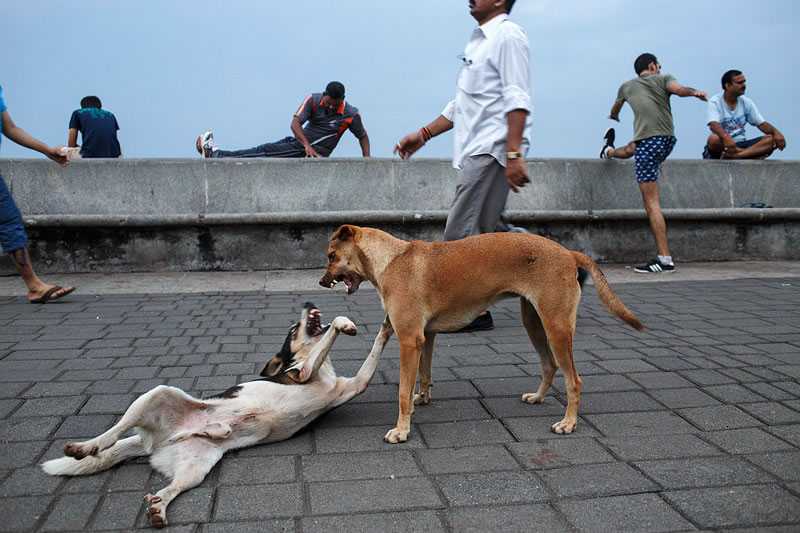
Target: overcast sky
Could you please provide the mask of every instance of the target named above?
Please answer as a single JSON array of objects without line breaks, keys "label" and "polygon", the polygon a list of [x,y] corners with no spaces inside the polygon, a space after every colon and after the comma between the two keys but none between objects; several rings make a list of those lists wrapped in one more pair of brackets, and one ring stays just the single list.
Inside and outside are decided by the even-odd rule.
[{"label": "overcast sky", "polygon": [[[0,0],[0,84],[12,117],[25,131],[50,144],[66,144],[69,118],[83,96],[95,94],[118,119],[120,140],[126,157],[199,157],[193,145],[199,133],[212,128],[219,146],[226,149],[245,148],[289,136],[291,116],[308,93],[322,91],[329,80],[344,82],[348,101],[360,109],[375,157],[391,157],[392,146],[404,135],[433,120],[453,96],[460,54],[476,22],[469,16],[467,0],[366,0],[228,1],[183,0],[93,1]],[[534,124],[530,157],[598,157],[603,130],[614,124],[622,141],[632,136],[632,113],[626,105],[619,125],[606,119],[620,84],[634,76],[633,61],[641,51],[658,55],[664,73],[674,74],[680,83],[715,94],[720,91],[720,75],[732,67],[743,71],[748,81],[747,95],[755,101],[764,117],[784,133],[789,147],[775,158],[800,160],[800,104],[798,100],[800,4],[797,0],[706,0],[518,0],[511,17],[527,30],[531,46]],[[672,98],[678,142],[673,158],[698,158],[706,139],[705,104],[695,98]],[[452,133],[432,140],[417,156],[451,157]],[[347,132],[333,157],[360,156],[357,140]],[[38,157],[5,139],[0,157]]]}]

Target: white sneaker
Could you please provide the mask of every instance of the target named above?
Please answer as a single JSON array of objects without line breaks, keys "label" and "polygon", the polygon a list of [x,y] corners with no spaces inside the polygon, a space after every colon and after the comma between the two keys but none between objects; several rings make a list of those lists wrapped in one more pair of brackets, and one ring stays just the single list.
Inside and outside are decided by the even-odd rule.
[{"label": "white sneaker", "polygon": [[604,143],[600,153],[600,159],[608,159],[607,151],[614,148],[615,134],[614,128],[608,128],[604,134],[603,139],[604,139]]},{"label": "white sneaker", "polygon": [[212,153],[217,150],[217,149],[214,143],[212,131],[209,130],[199,136],[196,143],[196,147],[202,158],[210,158]]}]

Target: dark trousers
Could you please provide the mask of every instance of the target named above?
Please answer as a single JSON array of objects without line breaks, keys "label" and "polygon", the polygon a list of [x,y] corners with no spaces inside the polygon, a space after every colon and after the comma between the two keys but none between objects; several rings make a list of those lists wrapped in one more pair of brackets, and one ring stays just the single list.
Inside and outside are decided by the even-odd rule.
[{"label": "dark trousers", "polygon": [[300,142],[293,137],[289,136],[276,142],[263,144],[252,148],[232,151],[218,150],[212,152],[212,157],[217,158],[262,158],[266,157],[273,158],[296,158],[305,157],[305,150]]}]

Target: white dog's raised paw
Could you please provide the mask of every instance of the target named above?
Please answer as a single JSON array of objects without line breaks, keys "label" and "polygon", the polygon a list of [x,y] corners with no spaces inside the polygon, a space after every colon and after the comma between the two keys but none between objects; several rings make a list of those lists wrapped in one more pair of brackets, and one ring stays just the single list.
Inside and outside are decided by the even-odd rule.
[{"label": "white dog's raised paw", "polygon": [[388,443],[395,443],[406,442],[408,438],[408,431],[403,431],[396,428],[392,428],[384,437],[384,441]]},{"label": "white dog's raised paw", "polygon": [[345,317],[340,316],[335,318],[333,322],[333,326],[341,333],[348,335],[353,336],[357,334],[357,328],[355,324],[349,319]]}]

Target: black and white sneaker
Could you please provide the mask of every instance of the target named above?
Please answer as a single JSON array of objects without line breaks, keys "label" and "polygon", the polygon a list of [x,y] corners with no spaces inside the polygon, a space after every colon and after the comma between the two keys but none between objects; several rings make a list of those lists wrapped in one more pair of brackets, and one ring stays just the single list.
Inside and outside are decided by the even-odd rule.
[{"label": "black and white sneaker", "polygon": [[213,138],[213,133],[209,130],[199,136],[196,143],[196,147],[202,158],[210,158],[213,151],[217,150],[216,149]]},{"label": "black and white sneaker", "polygon": [[604,142],[603,146],[600,153],[600,159],[608,159],[607,154],[609,148],[613,149],[615,140],[615,132],[614,128],[608,128],[604,134],[603,138]]},{"label": "black and white sneaker", "polygon": [[647,265],[639,266],[634,267],[634,271],[640,273],[653,273],[672,272],[676,269],[673,263],[667,264],[662,263],[656,258],[648,263]]}]

